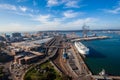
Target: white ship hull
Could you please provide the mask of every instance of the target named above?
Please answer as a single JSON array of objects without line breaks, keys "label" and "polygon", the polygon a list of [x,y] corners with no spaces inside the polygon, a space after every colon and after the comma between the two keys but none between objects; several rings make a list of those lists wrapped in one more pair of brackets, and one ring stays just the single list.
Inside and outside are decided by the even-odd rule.
[{"label": "white ship hull", "polygon": [[79,53],[82,54],[86,55],[89,54],[89,48],[88,48],[85,46],[80,42],[75,42],[75,46]]}]

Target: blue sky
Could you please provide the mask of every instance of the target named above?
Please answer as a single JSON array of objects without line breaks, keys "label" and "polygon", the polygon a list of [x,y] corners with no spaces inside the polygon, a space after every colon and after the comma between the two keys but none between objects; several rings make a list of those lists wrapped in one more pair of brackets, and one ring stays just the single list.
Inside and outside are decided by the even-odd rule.
[{"label": "blue sky", "polygon": [[90,29],[120,29],[120,0],[0,0],[0,32],[19,31],[31,31],[50,30],[78,30],[82,29],[82,25],[85,24],[90,26]]}]

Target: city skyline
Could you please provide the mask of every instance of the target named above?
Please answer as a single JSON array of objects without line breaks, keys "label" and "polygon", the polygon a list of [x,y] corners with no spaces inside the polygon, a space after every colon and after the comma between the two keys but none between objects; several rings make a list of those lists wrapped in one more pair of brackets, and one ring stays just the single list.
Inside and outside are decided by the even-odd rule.
[{"label": "city skyline", "polygon": [[67,0],[10,0],[4,1],[6,0],[0,0],[0,32],[20,31],[33,31],[52,30],[78,30],[82,29],[82,25],[85,24],[90,26],[90,29],[120,29],[120,22],[119,24],[120,18],[120,0],[109,0],[109,3],[108,0]]}]

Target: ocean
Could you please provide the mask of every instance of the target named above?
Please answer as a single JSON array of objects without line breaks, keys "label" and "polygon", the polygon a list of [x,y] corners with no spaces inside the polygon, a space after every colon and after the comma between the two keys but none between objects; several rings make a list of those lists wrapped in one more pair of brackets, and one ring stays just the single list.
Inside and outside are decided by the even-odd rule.
[{"label": "ocean", "polygon": [[[110,75],[120,75],[120,35],[111,33],[99,33],[96,35],[104,35],[112,37],[109,39],[99,40],[85,41],[81,42],[90,49],[90,54],[86,56],[85,61],[88,67],[94,75],[95,74],[99,74],[99,72],[103,69],[105,69],[106,73]],[[80,37],[81,35],[81,33],[76,32],[76,35],[77,33]]]}]

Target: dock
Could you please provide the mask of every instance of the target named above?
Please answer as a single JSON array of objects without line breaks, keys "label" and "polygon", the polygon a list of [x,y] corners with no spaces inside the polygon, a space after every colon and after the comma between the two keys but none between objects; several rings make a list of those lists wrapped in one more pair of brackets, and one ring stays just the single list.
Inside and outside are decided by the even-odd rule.
[{"label": "dock", "polygon": [[111,38],[107,36],[96,36],[94,37],[87,37],[83,38],[85,37],[79,38],[81,37],[77,38],[71,39],[71,42],[79,41],[83,41],[96,40],[107,39]]},{"label": "dock", "polygon": [[83,58],[83,54],[82,56],[75,47],[73,44],[72,46],[71,46],[75,54],[74,54],[76,57],[81,68],[81,72],[82,72],[78,79],[79,80],[81,78],[84,80],[95,80],[93,76],[92,77],[92,72],[90,71]]},{"label": "dock", "polygon": [[95,75],[93,75],[94,78],[98,80],[104,80],[102,79],[111,80],[120,80],[120,76],[108,76],[110,75],[105,76]]}]

